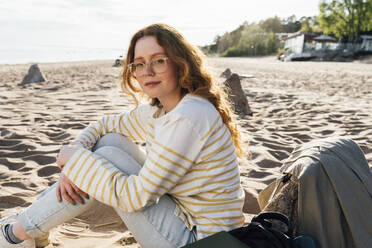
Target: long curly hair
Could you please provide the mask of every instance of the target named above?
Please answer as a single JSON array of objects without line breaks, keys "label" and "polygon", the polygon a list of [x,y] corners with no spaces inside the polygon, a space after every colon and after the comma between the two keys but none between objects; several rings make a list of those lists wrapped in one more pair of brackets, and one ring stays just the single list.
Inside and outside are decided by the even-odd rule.
[{"label": "long curly hair", "polygon": [[[236,117],[232,110],[230,101],[228,99],[225,86],[214,81],[211,76],[204,67],[203,56],[202,52],[196,47],[189,43],[181,33],[174,28],[165,24],[160,23],[153,24],[143,28],[133,35],[127,52],[127,56],[124,65],[122,74],[121,87],[124,92],[130,94],[138,105],[137,94],[142,92],[131,73],[127,65],[133,62],[134,58],[134,53],[136,42],[141,38],[145,36],[152,36],[156,37],[158,44],[165,49],[165,51],[170,60],[175,63],[177,69],[178,81],[181,87],[181,94],[191,93],[202,97],[212,103],[220,114],[224,123],[228,128],[231,134],[238,157],[243,158],[246,154],[241,138]],[[150,105],[161,107],[160,101],[156,98],[152,98]]]}]

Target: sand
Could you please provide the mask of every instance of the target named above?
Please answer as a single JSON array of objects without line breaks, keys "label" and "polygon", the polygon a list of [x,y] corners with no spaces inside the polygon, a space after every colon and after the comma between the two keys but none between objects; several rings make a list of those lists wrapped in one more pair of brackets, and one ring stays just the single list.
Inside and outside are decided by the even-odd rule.
[{"label": "sand", "polygon": [[[207,62],[209,68],[218,81],[224,81],[219,76],[226,68],[230,68],[234,73],[254,75],[254,78],[242,79],[242,85],[254,114],[241,119],[243,137],[251,153],[251,159],[240,167],[243,186],[246,191],[246,201],[244,210],[247,214],[247,220],[259,211],[256,199],[258,192],[280,175],[279,170],[282,161],[286,159],[295,146],[314,139],[338,135],[350,137],[358,143],[364,152],[371,168],[372,161],[372,60],[357,61],[352,63],[302,62],[282,63],[271,57],[263,58],[209,58]],[[30,65],[0,65],[0,217],[7,216],[28,206],[35,200],[37,195],[58,179],[59,170],[55,163],[55,159],[61,145],[73,139],[87,124],[103,115],[118,113],[132,109],[131,98],[122,94],[118,85],[119,68],[112,67],[113,61],[91,61],[87,62],[52,63],[42,63],[38,65],[48,81],[24,86],[19,86]],[[115,212],[102,204],[81,216],[51,230],[51,239],[54,247],[140,247]]]}]

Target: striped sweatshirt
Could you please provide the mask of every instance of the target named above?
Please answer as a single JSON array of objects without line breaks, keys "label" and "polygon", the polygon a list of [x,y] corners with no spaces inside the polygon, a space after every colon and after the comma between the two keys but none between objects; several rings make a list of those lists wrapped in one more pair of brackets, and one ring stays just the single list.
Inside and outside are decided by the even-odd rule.
[{"label": "striped sweatshirt", "polygon": [[[166,193],[172,196],[177,205],[174,214],[184,221],[189,230],[196,226],[197,238],[200,239],[223,230],[229,230],[242,226],[244,222],[242,210],[244,199],[244,192],[241,185],[236,153],[231,135],[219,113],[209,101],[195,95],[187,94],[173,110],[156,118],[154,114],[159,108],[148,104],[140,105],[132,111],[116,115],[104,117],[97,122],[93,122],[77,136],[76,141],[83,146],[77,150],[63,168],[63,173],[81,189],[96,199],[104,203],[128,212],[139,210],[157,202],[160,197]],[[98,139],[108,133],[118,133],[134,141],[146,143],[146,160],[138,175],[126,175],[107,160],[91,151]]]}]

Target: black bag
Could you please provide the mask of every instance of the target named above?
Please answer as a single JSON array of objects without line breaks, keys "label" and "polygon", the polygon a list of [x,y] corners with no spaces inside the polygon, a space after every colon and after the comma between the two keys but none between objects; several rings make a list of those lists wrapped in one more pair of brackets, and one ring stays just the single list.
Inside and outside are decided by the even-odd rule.
[{"label": "black bag", "polygon": [[[236,248],[240,247],[255,248],[315,248],[315,244],[312,238],[308,236],[300,236],[293,239],[293,230],[288,217],[280,213],[274,212],[264,212],[253,218],[251,223],[247,226],[235,229],[229,232],[222,231],[218,233],[209,236],[196,242],[184,246],[184,248]],[[286,225],[287,229],[285,233],[284,233],[273,227],[271,222],[267,220],[277,220]]]},{"label": "black bag", "polygon": [[[233,236],[238,239],[252,248],[287,248],[310,247],[316,247],[312,241],[310,237],[304,237],[302,241],[298,238],[294,239],[293,236],[293,230],[290,222],[287,216],[280,213],[274,212],[263,212],[257,216],[252,219],[251,223],[247,226],[235,229],[229,232]],[[272,223],[267,220],[277,220],[285,224],[287,228],[286,232],[282,232],[272,226]]]}]

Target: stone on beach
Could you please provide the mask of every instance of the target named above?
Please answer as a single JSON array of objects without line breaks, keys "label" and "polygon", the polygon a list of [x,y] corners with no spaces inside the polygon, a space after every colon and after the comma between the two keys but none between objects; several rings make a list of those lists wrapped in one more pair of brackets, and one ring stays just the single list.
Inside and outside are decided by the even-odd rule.
[{"label": "stone on beach", "polygon": [[[232,75],[232,70],[231,72],[230,68],[228,68],[219,76],[222,77],[223,77],[227,79]],[[254,78],[254,76],[249,74],[239,74],[239,78],[241,79],[248,78]]]},{"label": "stone on beach", "polygon": [[21,85],[23,85],[31,83],[38,83],[46,81],[37,64],[33,64],[29,69],[27,75],[25,76],[20,84]]},{"label": "stone on beach", "polygon": [[124,60],[123,56],[119,56],[119,58],[115,60],[114,65],[113,63],[113,67],[121,67],[124,63],[125,65],[125,58]]},{"label": "stone on beach", "polygon": [[253,114],[248,103],[247,97],[246,97],[241,85],[240,79],[238,74],[234,73],[223,83],[228,86],[229,90],[229,97],[230,99],[234,105],[235,112],[240,116],[243,117],[246,115],[248,115],[252,116]]},{"label": "stone on beach", "polygon": [[227,78],[228,79],[232,74],[231,70],[228,68],[219,76],[222,77]]}]

